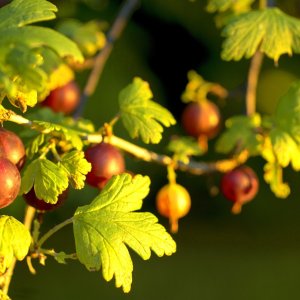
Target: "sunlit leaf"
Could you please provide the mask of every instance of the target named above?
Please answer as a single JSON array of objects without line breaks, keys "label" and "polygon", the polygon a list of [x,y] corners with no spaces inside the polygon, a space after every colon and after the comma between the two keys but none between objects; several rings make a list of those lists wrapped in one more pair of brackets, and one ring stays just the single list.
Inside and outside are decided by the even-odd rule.
[{"label": "sunlit leaf", "polygon": [[217,141],[216,146],[216,151],[222,153],[229,153],[236,149],[240,151],[247,150],[250,155],[258,155],[260,152],[263,139],[261,135],[259,134],[257,129],[261,126],[261,118],[259,114],[256,114],[252,116],[238,116],[230,118],[226,122],[226,126],[227,128],[222,134]]},{"label": "sunlit leaf", "polygon": [[200,147],[198,143],[194,138],[190,137],[178,137],[173,139],[172,139],[168,145],[168,150],[174,153],[176,159],[181,161],[186,164],[189,163],[190,157],[191,156],[198,156],[204,154],[205,150],[200,148]]},{"label": "sunlit leaf", "polygon": [[65,154],[60,162],[60,163],[65,169],[69,177],[70,182],[72,186],[76,189],[82,189],[84,186],[85,181],[87,173],[92,170],[91,169],[91,164],[86,160],[84,156],[84,152],[80,151],[72,151]]},{"label": "sunlit leaf", "polygon": [[104,33],[102,31],[102,26],[100,22],[94,21],[90,21],[86,23],[83,23],[78,20],[73,19],[69,19],[61,23],[57,29],[59,31],[74,41],[79,47],[82,52],[85,56],[93,56],[99,50],[103,48],[106,42],[106,38]]},{"label": "sunlit leaf", "polygon": [[19,260],[23,260],[28,253],[31,242],[31,236],[29,232],[22,223],[17,220],[11,216],[1,215],[0,218],[0,272],[3,274],[12,263],[14,258]]},{"label": "sunlit leaf", "polygon": [[0,68],[0,102],[6,95],[12,104],[18,107],[24,112],[28,106],[34,106],[42,94],[46,95],[47,86],[51,80],[50,76],[62,61],[63,57],[74,61],[83,62],[83,57],[79,49],[75,43],[59,33],[49,28],[45,28],[37,26],[28,25],[37,22],[49,20],[55,18],[56,7],[51,3],[45,0],[15,0],[1,8],[0,13],[0,61],[2,61]]},{"label": "sunlit leaf", "polygon": [[225,38],[226,38],[223,44],[222,57],[225,60],[239,60],[243,57],[248,58],[252,57],[258,50],[264,53],[269,57],[273,59],[277,62],[280,56],[284,54],[300,53],[300,21],[293,17],[289,16],[277,8],[268,8],[268,9],[253,11],[242,14],[233,19],[224,29],[222,33]]},{"label": "sunlit leaf", "polygon": [[133,264],[127,247],[131,248],[144,259],[149,259],[151,254],[151,250],[155,252],[158,256],[170,255],[176,251],[176,245],[172,238],[166,231],[164,227],[157,223],[157,218],[150,213],[138,212],[133,211],[140,209],[142,205],[142,199],[148,194],[150,179],[137,174],[133,179],[128,173],[112,177],[101,193],[90,204],[77,209],[73,218],[76,250],[79,261],[83,263],[89,271],[98,271],[102,267],[102,273],[105,280],[110,281],[115,275],[116,287],[122,287],[124,292],[129,292],[131,287]]},{"label": "sunlit leaf", "polygon": [[295,139],[298,144],[300,144],[300,80],[292,84],[287,93],[282,96],[279,101],[274,115],[274,121],[279,128],[287,132],[291,135],[293,139]]},{"label": "sunlit leaf", "polygon": [[170,112],[159,104],[151,100],[153,95],[148,83],[139,78],[135,77],[132,84],[130,84],[119,93],[119,102],[121,113],[121,118],[125,127],[132,138],[136,138],[140,136],[144,143],[159,143],[162,137],[163,127],[162,125],[168,127],[175,124],[176,122],[174,118]]},{"label": "sunlit leaf", "polygon": [[58,200],[58,196],[67,189],[68,185],[68,175],[64,168],[47,159],[38,158],[30,163],[26,168],[23,174],[21,184],[20,194],[27,194],[33,187],[37,198],[51,204],[55,204]]}]

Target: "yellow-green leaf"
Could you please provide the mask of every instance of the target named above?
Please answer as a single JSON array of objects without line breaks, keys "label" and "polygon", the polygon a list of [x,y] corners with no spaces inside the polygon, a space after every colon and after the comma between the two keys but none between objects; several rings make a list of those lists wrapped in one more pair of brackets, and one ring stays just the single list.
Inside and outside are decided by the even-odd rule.
[{"label": "yellow-green leaf", "polygon": [[122,287],[124,292],[129,292],[131,287],[133,266],[131,258],[127,247],[131,248],[144,259],[149,259],[151,254],[151,250],[155,252],[158,256],[170,255],[176,251],[176,245],[174,241],[166,231],[164,227],[157,223],[157,218],[150,213],[138,212],[133,212],[141,208],[143,198],[148,194],[150,181],[147,176],[136,175],[133,179],[128,173],[112,177],[100,194],[90,204],[77,209],[73,218],[75,242],[77,255],[80,262],[84,264],[89,271],[98,271],[101,267],[104,279],[109,281],[115,276],[116,287]]},{"label": "yellow-green leaf", "polygon": [[40,158],[33,161],[28,165],[23,174],[21,183],[20,194],[25,194],[29,192],[33,186],[37,198],[42,200],[48,203],[55,204],[58,200],[58,196],[64,191],[68,188],[68,175],[65,169],[57,164],[47,159],[40,159]]},{"label": "yellow-green leaf", "polygon": [[222,32],[223,36],[226,38],[223,44],[222,57],[225,60],[239,60],[243,58],[250,58],[259,50],[277,62],[281,55],[286,54],[300,53],[300,21],[297,19],[286,14],[277,8],[268,8],[263,10],[252,11],[242,14],[231,20],[227,25]]},{"label": "yellow-green leaf", "polygon": [[287,93],[282,96],[279,101],[274,115],[274,121],[277,127],[289,133],[296,142],[300,145],[300,81],[297,81],[292,84]]},{"label": "yellow-green leaf", "polygon": [[168,145],[168,150],[174,153],[174,158],[186,164],[188,164],[190,159],[190,156],[197,156],[201,155],[205,153],[205,150],[200,148],[200,146],[196,140],[194,138],[190,137],[177,137],[173,139],[172,139]]},{"label": "yellow-green leaf", "polygon": [[27,24],[54,19],[55,18],[56,6],[45,0],[14,0],[0,9],[0,61],[2,62],[0,66],[0,99],[1,102],[6,95],[12,104],[19,107],[22,111],[26,111],[27,106],[34,106],[37,102],[38,97],[37,92],[45,95],[45,90],[49,81],[49,76],[62,61],[65,58],[78,62],[83,62],[83,57],[79,49],[75,43],[61,34],[51,29]]},{"label": "yellow-green leaf", "polygon": [[280,129],[276,128],[271,130],[270,134],[270,138],[273,150],[273,152],[277,160],[279,165],[283,167],[287,167],[291,162],[293,168],[296,170],[300,170],[300,147],[292,137],[286,132]]},{"label": "yellow-green leaf", "polygon": [[87,173],[91,171],[91,164],[85,159],[83,151],[72,151],[63,155],[61,162],[60,160],[60,165],[62,165],[65,169],[69,177],[70,183],[75,189],[81,189],[84,187],[86,176]]},{"label": "yellow-green leaf", "polygon": [[175,124],[176,121],[170,112],[159,104],[151,100],[153,95],[148,83],[137,77],[130,84],[119,93],[119,102],[121,113],[121,118],[125,127],[132,138],[136,138],[140,136],[144,143],[159,143],[162,137],[163,126],[168,127]]},{"label": "yellow-green leaf", "polygon": [[29,232],[22,223],[15,219],[14,217],[5,215],[1,215],[0,218],[0,272],[4,273],[8,267],[9,268],[14,258],[19,260],[23,260],[28,253],[31,242],[31,236]]},{"label": "yellow-green leaf", "polygon": [[238,116],[230,118],[226,122],[226,126],[227,128],[222,134],[217,141],[216,146],[216,151],[218,152],[228,154],[236,148],[240,150],[247,150],[250,155],[256,155],[260,153],[261,147],[263,140],[261,135],[257,131],[261,124],[261,118],[259,114],[255,114],[252,116]]},{"label": "yellow-green leaf", "polygon": [[97,51],[101,50],[104,46],[106,42],[106,38],[104,33],[102,31],[102,27],[101,23],[92,20],[86,23],[83,23],[77,20],[69,19],[61,23],[57,29],[59,31],[74,41],[78,46],[84,55],[88,57],[95,55]]}]

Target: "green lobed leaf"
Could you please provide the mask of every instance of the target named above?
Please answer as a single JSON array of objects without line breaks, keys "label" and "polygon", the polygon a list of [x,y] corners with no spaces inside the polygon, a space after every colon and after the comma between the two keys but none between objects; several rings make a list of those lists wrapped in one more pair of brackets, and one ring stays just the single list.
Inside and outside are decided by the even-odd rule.
[{"label": "green lobed leaf", "polygon": [[276,161],[281,167],[287,167],[290,163],[295,170],[300,170],[300,92],[300,83],[299,81],[292,84],[287,93],[280,98],[273,117],[270,129],[269,136],[265,138],[265,144],[262,151],[262,156],[268,161],[272,163]]},{"label": "green lobed leaf", "polygon": [[275,163],[268,162],[264,167],[264,177],[265,181],[269,184],[272,191],[278,198],[287,198],[290,193],[290,188],[288,184],[283,182],[282,175],[282,168],[278,163],[274,162]]},{"label": "green lobed leaf", "polygon": [[242,14],[236,17],[230,22],[227,25],[222,32],[223,36],[226,38],[223,44],[222,57],[225,60],[239,60],[243,57],[248,58],[252,57],[258,50],[264,53],[269,57],[273,59],[276,63],[280,56],[284,54],[300,53],[300,21],[297,19],[286,14],[277,8],[268,8],[263,10],[253,11]]},{"label": "green lobed leaf", "polygon": [[29,159],[33,159],[32,158],[35,154],[39,152],[40,147],[44,144],[45,140],[47,140],[45,135],[43,134],[39,134],[32,140],[26,148],[26,155]]},{"label": "green lobed leaf", "polygon": [[9,28],[5,30],[0,29],[0,33],[1,37],[0,46],[8,45],[15,43],[22,43],[34,48],[39,47],[48,47],[52,49],[61,57],[71,57],[75,60],[80,62],[84,61],[82,55],[76,44],[61,34],[51,29],[37,26],[25,26],[27,27],[13,28]]},{"label": "green lobed leaf", "polygon": [[26,84],[28,88],[34,89],[38,89],[41,87],[41,83],[47,80],[47,75],[44,70],[39,67],[43,63],[43,59],[41,55],[40,55],[35,51],[26,46],[21,44],[17,44],[12,49],[6,56],[6,63],[10,66],[12,74],[22,74],[22,78],[24,83]]},{"label": "green lobed leaf", "polygon": [[76,43],[82,52],[86,57],[95,55],[97,51],[102,49],[105,46],[106,40],[105,34],[102,31],[102,26],[100,22],[95,21],[91,21],[84,23],[74,19],[66,20],[58,26],[57,30],[71,39]]},{"label": "green lobed leaf", "polygon": [[28,25],[36,22],[53,19],[57,10],[55,6],[46,0],[15,0],[0,9],[0,61],[2,61],[0,69],[0,100],[7,96],[10,102],[25,112],[28,106],[35,106],[41,94],[45,97],[51,76],[54,64],[59,65],[62,58],[68,58],[79,62],[83,62],[83,57],[79,49],[75,43],[59,33],[51,29],[37,26]]},{"label": "green lobed leaf", "polygon": [[29,232],[22,223],[15,219],[14,217],[5,215],[1,215],[0,218],[0,271],[3,274],[10,266],[13,261],[14,257],[19,260],[23,260],[28,253],[31,242],[31,236]]},{"label": "green lobed leaf", "polygon": [[136,138],[140,136],[144,143],[159,143],[162,137],[163,125],[167,127],[174,125],[176,121],[170,112],[159,104],[151,100],[153,95],[148,83],[137,77],[130,84],[119,93],[119,102],[121,113],[121,117],[124,125],[132,138]]},{"label": "green lobed leaf", "polygon": [[300,145],[300,81],[297,81],[292,84],[287,93],[282,96],[279,101],[274,115],[274,121],[276,126],[290,134],[295,141]]},{"label": "green lobed leaf", "polygon": [[42,200],[48,203],[54,204],[58,201],[58,197],[63,191],[67,189],[68,185],[68,175],[64,168],[45,158],[39,158],[34,160],[28,165],[23,174],[21,183],[20,194],[24,194],[28,193],[33,186],[37,198]]},{"label": "green lobed leaf", "polygon": [[87,173],[91,171],[91,164],[85,159],[84,152],[82,151],[71,151],[62,156],[62,159],[59,164],[60,165],[64,167],[67,174],[68,174],[70,183],[75,189],[82,189],[84,186]]},{"label": "green lobed leaf", "polygon": [[93,122],[87,119],[81,118],[75,119],[71,117],[65,117],[62,122],[62,124],[66,127],[74,130],[78,132],[89,133],[95,133],[95,128]]},{"label": "green lobed leaf", "polygon": [[29,88],[25,86],[17,83],[11,93],[9,93],[6,95],[9,100],[11,104],[21,109],[23,111],[21,112],[26,112],[27,108],[27,106],[29,106],[33,107],[37,102],[37,91],[32,89],[27,89]]},{"label": "green lobed leaf", "polygon": [[12,27],[21,27],[36,22],[50,20],[55,18],[55,12],[57,12],[56,6],[49,2],[44,0],[13,0],[12,2],[3,7],[0,11],[0,29],[6,29]]},{"label": "green lobed leaf", "polygon": [[1,290],[0,291],[0,299],[3,300],[10,300],[12,299]]},{"label": "green lobed leaf", "polygon": [[84,264],[89,271],[96,271],[102,269],[103,278],[108,281],[115,277],[117,287],[122,287],[124,292],[129,292],[131,287],[133,264],[127,246],[131,248],[144,259],[149,259],[151,254],[151,250],[155,252],[158,256],[170,255],[176,251],[176,245],[174,241],[166,231],[164,227],[157,223],[157,218],[150,213],[136,212],[132,212],[141,208],[143,198],[148,194],[150,181],[147,176],[136,175],[133,179],[130,174],[121,174],[113,177],[107,184],[100,194],[90,204],[77,209],[73,218],[75,242],[77,255],[80,262]]},{"label": "green lobed leaf", "polygon": [[33,123],[32,128],[42,132],[42,133],[46,134],[51,133],[52,135],[56,135],[62,139],[70,143],[74,148],[78,150],[82,150],[83,146],[83,143],[79,135],[81,133],[79,132],[74,130],[66,127],[62,125],[43,121],[34,120]]},{"label": "green lobed leaf", "polygon": [[81,135],[85,135],[88,133],[94,133],[95,129],[92,122],[88,120],[80,118],[77,121],[70,117],[66,117],[61,113],[55,113],[50,109],[45,107],[37,110],[33,113],[26,114],[26,117],[31,120],[39,119],[44,121],[33,121],[33,127],[24,130],[19,134],[23,138],[32,138],[26,147],[27,155],[31,158],[42,149],[52,136],[56,138],[57,146],[68,151],[74,148],[77,150],[82,150],[84,143],[81,138]]},{"label": "green lobed leaf", "polygon": [[248,150],[250,155],[256,155],[260,153],[261,147],[263,140],[261,135],[257,133],[257,128],[259,128],[261,124],[261,118],[259,114],[256,114],[252,116],[239,116],[233,117],[227,120],[225,124],[227,128],[218,139],[216,143],[216,151],[220,153],[224,153],[226,154],[232,152],[236,148],[240,150]]},{"label": "green lobed leaf", "polygon": [[57,113],[48,107],[42,107],[37,110],[31,112],[27,114],[26,115],[25,117],[31,120],[42,120],[46,122],[53,123],[62,124],[64,120],[65,117],[64,117],[63,113],[59,112]]},{"label": "green lobed leaf", "polygon": [[280,129],[276,128],[271,130],[270,134],[270,138],[272,146],[273,152],[277,160],[279,165],[283,167],[287,167],[291,162],[293,168],[296,170],[300,170],[300,147],[290,135],[284,131]]},{"label": "green lobed leaf", "polygon": [[171,140],[167,147],[169,151],[173,152],[177,160],[179,160],[186,164],[188,164],[190,159],[188,158],[191,156],[198,156],[204,154],[205,150],[200,148],[199,144],[198,143],[194,138],[190,137],[178,137]]}]

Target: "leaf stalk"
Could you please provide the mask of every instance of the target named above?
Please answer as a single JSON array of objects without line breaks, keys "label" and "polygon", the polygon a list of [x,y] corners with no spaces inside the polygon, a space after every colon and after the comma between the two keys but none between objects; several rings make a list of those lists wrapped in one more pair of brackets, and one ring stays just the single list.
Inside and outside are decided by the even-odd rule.
[{"label": "leaf stalk", "polygon": [[46,241],[47,240],[54,234],[61,229],[67,225],[72,223],[73,222],[73,218],[69,218],[63,222],[59,224],[58,224],[52,228],[40,238],[40,239],[37,243],[37,247],[40,248]]}]

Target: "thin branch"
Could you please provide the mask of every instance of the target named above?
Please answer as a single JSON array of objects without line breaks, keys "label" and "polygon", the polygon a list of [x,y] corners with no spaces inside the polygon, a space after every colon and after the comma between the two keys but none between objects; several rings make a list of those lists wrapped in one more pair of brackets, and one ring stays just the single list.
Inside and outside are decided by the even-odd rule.
[{"label": "thin branch", "polygon": [[259,51],[257,51],[254,55],[251,60],[251,62],[248,75],[248,80],[246,96],[246,113],[249,117],[250,116],[254,114],[256,110],[256,102],[257,84],[260,71],[263,59],[263,53]]},{"label": "thin branch", "polygon": [[[2,289],[3,293],[7,295],[13,274],[15,266],[17,261],[15,257],[14,257],[12,262],[10,266],[4,275],[5,278],[4,283]],[[36,210],[32,207],[31,206],[27,206],[26,209],[23,223],[26,228],[30,231],[35,214]]]},{"label": "thin branch", "polygon": [[[247,152],[242,152],[242,154],[234,158],[221,160],[212,162],[197,161],[191,160],[187,165],[182,162],[177,162],[176,169],[196,175],[202,175],[211,173],[216,172],[220,172],[224,173],[245,162],[248,158]],[[170,165],[174,162],[172,157],[147,150],[147,149],[136,145],[121,138],[114,135],[109,137],[109,142],[113,145],[124,151],[129,154],[143,161],[157,163],[166,166]],[[103,141],[103,136],[100,134],[82,134],[82,139],[91,143],[99,143]],[[31,122],[23,117],[19,119],[17,115],[15,115],[8,120],[14,122],[18,119],[18,124],[27,126]]]},{"label": "thin branch", "polygon": [[[241,155],[235,158],[231,159],[226,159],[213,162],[200,162],[192,160],[187,164],[185,164],[181,161],[177,162],[176,169],[196,175],[200,175],[207,174],[215,172],[220,172],[224,173],[245,162],[248,157],[246,153],[242,153]],[[136,145],[118,137],[114,135],[110,137],[110,143],[115,146],[133,156],[141,160],[148,162],[152,162],[167,166],[173,163],[173,159],[170,156],[159,154]],[[86,138],[89,142],[94,143],[100,143],[103,139],[101,135],[95,135],[87,135]]]},{"label": "thin branch", "polygon": [[115,41],[119,38],[123,31],[128,21],[134,10],[137,6],[140,0],[127,0],[122,7],[111,28],[107,35],[107,41],[105,47],[101,51],[96,57],[94,61],[94,66],[91,72],[83,92],[81,99],[80,104],[74,115],[74,118],[79,118],[82,114],[85,106],[88,99],[94,92],[98,83],[106,62],[111,54]]}]

